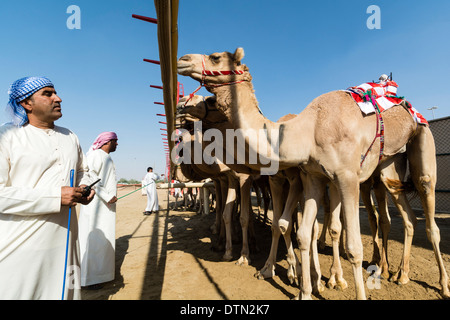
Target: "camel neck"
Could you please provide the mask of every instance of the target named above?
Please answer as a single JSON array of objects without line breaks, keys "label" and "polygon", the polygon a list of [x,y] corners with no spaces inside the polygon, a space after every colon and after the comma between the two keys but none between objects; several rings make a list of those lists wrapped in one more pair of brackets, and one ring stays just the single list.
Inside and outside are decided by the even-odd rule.
[{"label": "camel neck", "polygon": [[[235,85],[219,87],[209,90],[216,95],[218,108],[225,114],[233,128],[239,144],[239,137],[242,138],[241,147],[245,149],[247,159],[253,153],[260,155],[264,155],[264,159],[256,164],[251,166],[254,169],[260,169],[262,165],[269,163],[278,162],[280,168],[287,167],[301,163],[308,160],[310,150],[308,142],[310,140],[312,132],[301,135],[294,135],[293,128],[304,123],[306,128],[308,125],[298,115],[294,121],[274,122],[266,118],[260,110],[254,92],[252,82],[244,82]],[[292,148],[292,141],[296,141],[296,145],[301,145],[306,148]],[[295,159],[294,162],[290,161],[288,163],[283,159]],[[294,158],[292,158],[293,149],[297,150]]]},{"label": "camel neck", "polygon": [[215,94],[217,98],[217,103],[219,108],[233,125],[235,129],[239,129],[248,130],[246,129],[256,130],[273,127],[277,125],[265,117],[260,110],[254,91],[252,83],[247,81],[240,83],[211,89],[211,92]]}]

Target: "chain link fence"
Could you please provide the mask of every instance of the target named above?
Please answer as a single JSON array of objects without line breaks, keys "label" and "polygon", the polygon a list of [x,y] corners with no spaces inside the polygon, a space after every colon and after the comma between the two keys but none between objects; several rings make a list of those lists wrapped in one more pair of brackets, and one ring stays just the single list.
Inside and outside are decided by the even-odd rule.
[{"label": "chain link fence", "polygon": [[[446,117],[433,120],[428,120],[435,142],[436,148],[437,173],[436,198],[436,212],[450,213],[450,134],[449,136],[450,128],[450,117]],[[423,210],[419,195],[408,198],[411,206],[415,210]],[[394,207],[395,206],[390,196],[389,199],[389,206]],[[359,204],[363,205],[362,200]],[[376,201],[374,196],[372,200]]]},{"label": "chain link fence", "polygon": [[[437,171],[436,198],[436,212],[450,212],[450,137],[450,117],[446,117],[428,121],[435,141],[436,149]],[[410,200],[411,206],[415,209],[422,209],[422,206],[419,197],[415,197]]]}]

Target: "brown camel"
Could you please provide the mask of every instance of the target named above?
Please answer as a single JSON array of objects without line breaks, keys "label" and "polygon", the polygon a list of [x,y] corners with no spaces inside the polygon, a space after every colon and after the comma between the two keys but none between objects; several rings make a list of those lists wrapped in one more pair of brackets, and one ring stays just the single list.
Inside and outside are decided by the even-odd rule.
[{"label": "brown camel", "polygon": [[[298,282],[299,262],[297,257],[294,252],[291,237],[292,224],[291,223],[293,213],[297,211],[297,205],[302,194],[302,188],[298,168],[289,168],[285,171],[280,171],[275,175],[269,177],[270,188],[272,196],[273,208],[273,219],[271,227],[272,233],[272,244],[269,256],[263,268],[254,275],[258,278],[263,279],[273,277],[275,273],[275,268],[279,236],[283,234],[287,248],[288,276],[291,283]],[[193,96],[191,100],[187,103],[180,103],[178,106],[178,114],[188,114],[203,121],[206,129],[210,128],[219,129],[222,133],[225,141],[227,139],[226,130],[231,128],[231,123],[221,115],[220,111],[217,107],[215,97],[209,97],[205,99],[201,96]],[[321,276],[318,261],[317,240],[318,226],[316,223],[312,246],[313,254],[311,258],[314,265],[314,270],[313,288],[318,292],[324,289],[320,281]],[[282,216],[285,223],[281,229],[278,223]],[[279,121],[294,117],[296,115],[288,115],[281,118]],[[238,170],[242,169],[231,162],[230,166]],[[183,99],[184,102],[188,97]]]},{"label": "brown camel", "polygon": [[[396,155],[389,169],[383,169],[383,183],[381,179],[381,167],[377,168],[371,178],[361,184],[361,196],[367,209],[374,242],[373,258],[371,263],[381,266],[374,275],[381,275],[386,278],[389,276],[387,258],[387,238],[390,227],[390,221],[387,207],[386,188],[384,184],[389,186],[396,205],[404,220],[405,234],[404,255],[398,271],[391,279],[402,284],[408,283],[409,279],[407,275],[409,271],[409,257],[413,231],[411,226],[415,225],[415,216],[406,199],[399,191],[392,187],[390,181],[400,181],[404,179],[406,168],[406,160],[404,152]],[[289,264],[288,277],[291,282],[297,281],[298,260],[291,252],[290,232],[291,228],[290,223],[292,216],[291,206],[296,203],[287,201],[289,189],[283,191],[283,184],[287,181],[291,182],[288,177],[298,176],[292,171],[280,171],[279,174],[270,177],[271,187],[275,195],[274,208],[274,221],[272,226],[273,234],[271,251],[265,265],[255,276],[261,279],[271,278],[274,274],[280,229],[283,236],[289,230],[285,239],[288,250],[287,260]],[[319,242],[324,245],[326,230],[330,232],[333,244],[333,263],[330,269],[330,276],[326,287],[344,289],[348,286],[344,278],[339,256],[341,233],[341,219],[330,220],[330,206],[328,196],[324,196],[323,202],[325,214],[324,226]],[[216,113],[218,110],[213,97],[207,98],[204,102],[200,96],[195,96],[196,100],[201,102],[182,107],[179,112],[185,114],[190,114],[200,119],[206,119],[207,114],[214,114],[214,117],[209,116],[207,121],[210,127],[216,122],[221,124],[217,127],[223,127],[224,119],[213,119],[221,116]],[[373,185],[380,209],[379,225],[372,205],[370,195],[370,189]],[[294,193],[289,196],[300,194],[303,187],[294,183],[291,190]],[[381,251],[378,241],[378,226],[382,227],[383,245]],[[296,115],[288,114],[277,121],[281,122],[292,119]],[[283,216],[281,214],[283,204],[287,204]],[[276,195],[287,195],[279,201]],[[315,287],[320,289],[320,284]]]},{"label": "brown camel", "polygon": [[[248,265],[250,262],[249,251],[249,241],[248,234],[250,225],[250,234],[254,237],[250,222],[250,212],[251,208],[250,197],[251,186],[253,181],[252,171],[248,168],[241,165],[234,165],[230,168],[218,159],[214,162],[210,164],[205,163],[203,157],[199,157],[196,160],[194,154],[196,148],[203,151],[210,144],[203,139],[202,132],[195,132],[190,132],[184,132],[182,141],[184,145],[179,145],[183,150],[190,150],[192,164],[181,163],[180,166],[190,166],[195,171],[205,176],[214,177],[220,181],[221,199],[222,209],[217,210],[216,221],[215,225],[220,231],[220,238],[225,238],[225,252],[223,259],[227,261],[232,260],[232,217],[234,205],[238,194],[240,195],[240,220],[242,231],[242,246],[241,255],[236,263],[239,265]],[[215,118],[215,115],[211,114],[207,117],[207,120],[219,122],[221,117]],[[185,121],[191,125],[199,119],[188,119],[184,117]],[[196,104],[200,102],[201,97],[196,97],[189,103]],[[180,99],[179,106],[184,105],[187,98]],[[198,148],[196,144],[201,146]],[[225,230],[225,235],[222,234]]]},{"label": "brown camel", "polygon": [[[362,270],[362,247],[359,223],[358,201],[359,197],[359,185],[371,177],[376,168],[403,150],[406,145],[412,179],[420,195],[426,218],[428,237],[433,246],[440,271],[441,294],[445,297],[450,297],[448,277],[444,267],[439,247],[440,235],[434,219],[434,197],[436,178],[436,165],[434,141],[428,126],[417,125],[406,108],[401,105],[390,108],[383,113],[385,129],[384,136],[385,144],[380,161],[380,145],[376,144],[370,147],[376,135],[378,117],[374,114],[364,116],[349,94],[341,91],[335,91],[324,94],[315,99],[294,119],[281,123],[275,123],[265,118],[259,109],[247,67],[241,63],[244,53],[242,48],[238,48],[234,54],[226,52],[208,55],[192,54],[183,56],[178,62],[178,73],[196,79],[217,97],[217,104],[243,138],[237,148],[263,155],[255,161],[246,163],[250,168],[261,170],[274,163],[282,170],[298,166],[302,171],[302,179],[305,192],[305,208],[301,224],[297,233],[302,261],[302,275],[301,298],[311,298],[310,264],[309,260],[311,237],[318,206],[323,196],[324,185],[330,181],[330,205],[334,213],[341,204],[346,234],[345,245],[348,259],[352,263],[357,299],[365,299],[365,294]],[[263,129],[266,133],[266,139],[251,133]],[[361,158],[368,150],[367,156],[362,163]]]},{"label": "brown camel", "polygon": [[[281,171],[276,175],[270,177],[270,184],[272,192],[276,195],[274,203],[274,217],[272,227],[273,233],[271,250],[268,258],[264,266],[255,276],[260,279],[266,279],[274,276],[276,257],[280,232],[284,235],[288,252],[287,260],[289,264],[288,273],[288,277],[291,282],[297,281],[298,260],[294,254],[290,235],[292,214],[296,211],[296,205],[298,196],[302,196],[302,186],[299,177],[298,169],[291,168],[285,171]],[[333,263],[330,269],[330,277],[327,285],[330,289],[337,287],[344,290],[348,285],[344,278],[339,256],[339,250],[341,226],[340,220],[332,220],[328,229],[327,227],[330,215],[329,210],[329,199],[325,195],[324,199],[325,217],[324,227],[321,237],[323,242],[327,229],[329,230],[333,241]],[[178,112],[181,114],[189,114],[206,122],[208,127],[215,125],[222,128],[225,122],[216,112],[218,111],[215,101],[212,97],[203,100],[201,96],[194,96],[188,105],[181,103]],[[387,257],[383,255],[384,260],[380,258],[382,253],[386,253],[385,249],[381,254],[378,247],[374,245],[374,256],[378,256],[378,259],[373,258],[373,262],[382,265],[380,270],[387,271]],[[286,121],[295,117],[295,115],[287,115],[278,120],[278,122]],[[374,237],[377,237],[377,225],[370,224]],[[361,192],[364,200],[368,193],[367,189],[362,187]],[[369,214],[369,219],[373,221],[373,215],[370,210],[372,207],[366,204]],[[383,234],[387,237],[385,226],[390,227],[384,223],[381,223]],[[373,186],[367,180],[363,185]],[[282,199],[278,200],[277,195],[285,195]],[[316,284],[315,287],[320,292],[321,286]],[[282,217],[284,203],[287,206]],[[383,247],[387,246],[387,238],[383,243]],[[229,128],[231,124],[227,123],[225,127]],[[392,176],[392,180],[398,176]],[[285,190],[286,182],[289,182]],[[289,183],[291,190],[289,194]],[[381,185],[384,191],[385,186]]]}]

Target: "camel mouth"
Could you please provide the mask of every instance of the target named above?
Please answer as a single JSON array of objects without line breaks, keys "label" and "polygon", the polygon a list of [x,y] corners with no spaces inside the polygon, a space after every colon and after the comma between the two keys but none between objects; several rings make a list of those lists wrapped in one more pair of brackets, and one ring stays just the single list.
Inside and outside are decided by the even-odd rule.
[{"label": "camel mouth", "polygon": [[181,75],[186,75],[190,73],[192,69],[192,65],[189,63],[178,62],[177,67],[177,73]]}]

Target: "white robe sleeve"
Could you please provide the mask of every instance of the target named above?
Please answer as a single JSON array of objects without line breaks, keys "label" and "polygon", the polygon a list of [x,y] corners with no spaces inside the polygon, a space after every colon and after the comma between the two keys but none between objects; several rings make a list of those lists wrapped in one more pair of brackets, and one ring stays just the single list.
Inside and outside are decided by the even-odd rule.
[{"label": "white robe sleeve", "polygon": [[75,188],[76,186],[85,185],[89,185],[95,181],[89,171],[89,169],[87,159],[83,152],[78,139],[76,136],[76,140],[78,145],[78,156],[80,160],[77,164],[76,173],[76,183],[74,184]]},{"label": "white robe sleeve", "polygon": [[61,209],[61,187],[32,188],[28,187],[16,187],[10,186],[9,180],[10,164],[9,160],[10,154],[10,150],[4,146],[7,145],[0,143],[0,213],[7,214],[13,214],[25,216],[60,213]]},{"label": "white robe sleeve", "polygon": [[102,175],[101,177],[102,167],[104,164],[103,158],[101,157],[101,153],[97,152],[92,152],[87,159],[89,170],[89,174],[93,182],[99,179],[103,179],[95,186],[96,195],[101,198],[104,202],[108,203],[116,194],[109,192],[105,185],[106,181]]}]

